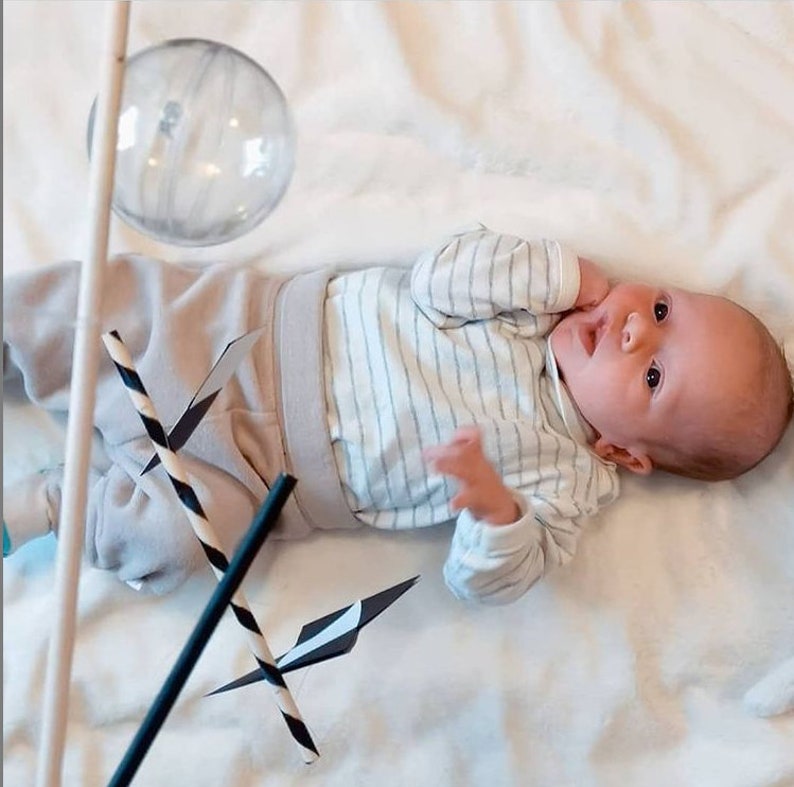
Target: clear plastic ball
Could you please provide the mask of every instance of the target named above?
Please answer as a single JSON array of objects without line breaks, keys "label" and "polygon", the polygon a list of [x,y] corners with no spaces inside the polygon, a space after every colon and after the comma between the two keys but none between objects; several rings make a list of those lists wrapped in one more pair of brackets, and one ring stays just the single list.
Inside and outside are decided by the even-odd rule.
[{"label": "clear plastic ball", "polygon": [[[280,88],[263,68],[238,50],[220,43],[201,39],[174,39],[136,53],[127,60],[118,128],[115,177],[112,203],[114,212],[136,229],[161,241],[183,246],[209,246],[229,241],[255,228],[276,206],[287,189],[294,166],[294,132],[286,102]],[[88,123],[88,144],[90,152],[96,106],[94,101]]]}]

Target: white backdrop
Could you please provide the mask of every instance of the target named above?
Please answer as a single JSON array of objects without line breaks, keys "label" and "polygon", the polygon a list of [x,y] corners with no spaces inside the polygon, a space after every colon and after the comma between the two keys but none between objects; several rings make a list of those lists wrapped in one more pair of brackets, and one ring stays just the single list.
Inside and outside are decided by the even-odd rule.
[{"label": "white backdrop", "polygon": [[[210,37],[239,48],[268,68],[290,101],[298,133],[297,171],[283,204],[256,231],[226,246],[190,251],[158,246],[114,220],[111,247],[178,258],[246,260],[272,271],[296,271],[327,264],[408,263],[423,245],[474,219],[511,232],[558,237],[618,275],[639,276],[728,294],[762,315],[794,356],[794,7],[788,2],[670,3],[141,2],[133,5],[129,51],[173,37]],[[290,545],[269,544],[254,569],[248,594],[276,651],[289,647],[303,622],[420,572],[422,581],[364,632],[353,654],[293,675],[289,682],[323,756],[313,767],[302,766],[266,690],[256,687],[206,700],[202,693],[252,668],[244,640],[232,619],[224,619],[140,771],[140,784],[331,785],[696,785],[702,787],[794,784],[794,716],[758,719],[742,701],[747,691],[794,652],[794,440],[789,432],[777,455],[737,482],[705,485],[673,478],[625,479],[623,497],[590,525],[573,564],[509,608],[472,609],[450,597],[439,574],[451,532],[328,534]],[[96,89],[104,5],[74,2],[5,2],[4,15],[3,274],[83,253],[87,178],[86,117]],[[115,768],[212,589],[209,571],[166,599],[142,598],[101,572],[85,568],[82,578],[64,784],[104,785]],[[49,538],[3,561],[3,778],[8,785],[32,784],[40,725],[42,680],[53,610],[54,543]],[[60,433],[50,422],[4,407],[4,481],[55,460]]]}]

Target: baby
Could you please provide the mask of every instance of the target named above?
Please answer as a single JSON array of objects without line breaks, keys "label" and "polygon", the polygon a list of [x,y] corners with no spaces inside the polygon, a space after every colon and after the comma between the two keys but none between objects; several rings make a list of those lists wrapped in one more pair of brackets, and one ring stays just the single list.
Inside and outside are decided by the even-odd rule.
[{"label": "baby", "polygon": [[[546,572],[572,558],[584,520],[618,496],[617,466],[645,475],[655,468],[707,480],[730,479],[753,467],[774,449],[792,416],[792,381],[782,354],[765,327],[746,310],[723,298],[633,283],[611,284],[596,265],[553,241],[527,241],[478,226],[421,255],[412,268],[372,268],[336,274],[317,271],[282,281],[245,268],[175,266],[131,256],[114,259],[106,275],[103,330],[119,329],[165,422],[174,421],[228,341],[258,326],[264,333],[181,452],[199,499],[230,555],[276,474],[285,469],[300,480],[281,517],[277,535],[289,538],[332,527],[416,528],[455,520],[444,576],[450,589],[461,598],[499,604],[519,597]],[[85,550],[91,564],[114,571],[134,587],[163,593],[181,582],[203,558],[161,467],[141,476],[153,450],[110,362],[104,358],[97,389],[96,425],[107,456],[90,473]],[[20,377],[30,400],[52,411],[66,411],[78,266],[61,265],[4,280],[4,380]],[[62,469],[49,468],[4,491],[4,524],[12,548],[57,526]]]}]

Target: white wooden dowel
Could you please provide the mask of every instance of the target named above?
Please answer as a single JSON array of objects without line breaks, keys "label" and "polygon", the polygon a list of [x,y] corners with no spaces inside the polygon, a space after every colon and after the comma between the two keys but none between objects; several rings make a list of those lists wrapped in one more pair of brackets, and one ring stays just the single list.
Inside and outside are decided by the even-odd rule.
[{"label": "white wooden dowel", "polygon": [[107,5],[107,26],[100,68],[100,84],[93,138],[89,186],[87,252],[81,267],[74,348],[62,502],[56,562],[56,586],[57,602],[48,652],[42,730],[37,767],[36,787],[56,787],[60,785],[67,722],[79,578],[85,523],[88,473],[91,455],[94,406],[100,344],[101,292],[107,254],[119,108],[123,86],[130,0],[118,0]]}]

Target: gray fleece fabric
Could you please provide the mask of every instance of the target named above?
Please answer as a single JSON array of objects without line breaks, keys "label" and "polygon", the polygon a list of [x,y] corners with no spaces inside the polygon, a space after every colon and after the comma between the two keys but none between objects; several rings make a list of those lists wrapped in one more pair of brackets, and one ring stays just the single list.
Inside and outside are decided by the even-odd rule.
[{"label": "gray fleece fabric", "polygon": [[[167,429],[176,421],[227,344],[248,331],[264,326],[265,330],[180,453],[195,490],[229,557],[239,542],[277,474],[285,469],[298,477],[298,485],[283,512],[274,537],[302,537],[316,527],[359,527],[344,500],[329,445],[322,380],[322,305],[329,274],[317,271],[284,281],[247,268],[177,265],[129,254],[109,261],[103,285],[101,330],[118,330]],[[162,466],[141,477],[140,473],[154,452],[118,375],[102,347],[94,421],[111,466],[94,467],[90,473],[84,551],[91,565],[116,572],[120,579],[151,592],[164,593],[179,584],[203,559],[196,538]],[[4,279],[4,382],[21,377],[26,397],[39,406],[58,413],[68,411],[79,263],[62,263]],[[52,527],[57,527],[62,469],[51,468],[37,479]],[[4,517],[12,529],[25,529],[24,517],[41,520],[42,512],[30,510],[28,489],[16,506],[13,488],[4,493]]]}]

